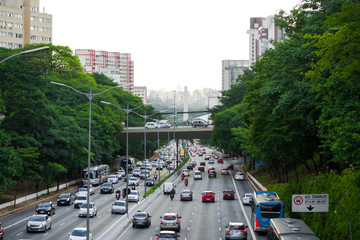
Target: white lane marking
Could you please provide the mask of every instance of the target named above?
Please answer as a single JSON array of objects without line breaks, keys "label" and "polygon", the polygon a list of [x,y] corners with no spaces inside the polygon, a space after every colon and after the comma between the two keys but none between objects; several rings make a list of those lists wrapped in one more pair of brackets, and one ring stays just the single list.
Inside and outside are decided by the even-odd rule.
[{"label": "white lane marking", "polygon": [[26,220],[32,216],[29,216],[19,221],[5,227],[4,230],[5,230],[14,226]]},{"label": "white lane marking", "polygon": [[21,232],[17,234],[15,235],[18,236],[22,234],[24,232]]},{"label": "white lane marking", "polygon": [[66,223],[64,222],[59,225],[62,226]]}]

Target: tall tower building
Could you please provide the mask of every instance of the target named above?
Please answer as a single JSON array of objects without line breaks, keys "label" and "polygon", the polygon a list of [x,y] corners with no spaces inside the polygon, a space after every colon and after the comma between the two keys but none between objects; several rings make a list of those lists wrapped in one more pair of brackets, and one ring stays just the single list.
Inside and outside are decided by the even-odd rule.
[{"label": "tall tower building", "polygon": [[250,18],[250,28],[247,32],[249,35],[249,62],[250,66],[256,62],[266,50],[273,48],[275,47],[271,42],[271,40],[278,41],[283,37],[283,30],[282,30],[276,26],[275,27],[274,16],[269,16],[266,18],[260,17]]},{"label": "tall tower building", "polygon": [[91,49],[75,49],[75,55],[77,55],[86,73],[95,73],[93,72],[102,73],[112,79],[117,83],[121,85],[130,84],[126,87],[124,87],[128,92],[133,93],[134,85],[134,63],[131,59],[131,53],[110,52],[104,51],[99,51]]},{"label": "tall tower building", "polygon": [[222,91],[231,89],[231,85],[236,84],[236,80],[240,74],[242,74],[244,70],[249,68],[249,61],[247,60],[223,60],[222,63]]},{"label": "tall tower building", "polygon": [[189,119],[188,108],[189,103],[188,102],[189,98],[188,100],[188,91],[186,85],[184,88],[184,94],[183,98],[184,106],[184,111],[185,113],[183,115],[183,121],[187,121]]},{"label": "tall tower building", "polygon": [[52,15],[39,12],[39,0],[0,0],[0,47],[9,48],[20,48],[24,47],[24,44],[43,43],[52,43]]}]

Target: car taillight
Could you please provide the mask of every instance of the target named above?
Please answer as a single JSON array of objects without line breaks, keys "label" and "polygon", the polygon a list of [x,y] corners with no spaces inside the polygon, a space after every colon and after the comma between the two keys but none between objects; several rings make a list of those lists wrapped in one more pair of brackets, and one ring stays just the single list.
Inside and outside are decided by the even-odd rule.
[{"label": "car taillight", "polygon": [[163,224],[163,220],[161,220],[161,224]]},{"label": "car taillight", "polygon": [[234,196],[234,193],[231,194]]},{"label": "car taillight", "polygon": [[179,224],[179,220],[178,221],[177,219],[176,224]]},{"label": "car taillight", "polygon": [[182,197],[184,195],[181,194],[180,196]]},{"label": "car taillight", "polygon": [[148,221],[147,217],[145,220],[146,221]]},{"label": "car taillight", "polygon": [[257,218],[256,219],[256,228],[259,228],[259,222]]},{"label": "car taillight", "polygon": [[133,218],[133,221],[135,221],[135,218]]},{"label": "car taillight", "polygon": [[232,230],[228,229],[227,228],[227,232],[232,232]]},{"label": "car taillight", "polygon": [[243,232],[247,232],[247,230],[245,228],[244,230],[240,230]]}]

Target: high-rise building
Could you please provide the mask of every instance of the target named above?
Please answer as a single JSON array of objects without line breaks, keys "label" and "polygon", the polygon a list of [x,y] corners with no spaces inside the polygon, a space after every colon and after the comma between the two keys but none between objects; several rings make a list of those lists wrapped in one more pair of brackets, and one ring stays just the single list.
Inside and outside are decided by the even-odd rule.
[{"label": "high-rise building", "polygon": [[147,104],[147,90],[146,86],[134,86],[133,91],[133,95],[137,96],[141,98],[144,104]]},{"label": "high-rise building", "polygon": [[99,51],[91,49],[75,49],[75,55],[77,55],[86,73],[95,73],[93,72],[101,73],[112,79],[117,83],[121,85],[125,85],[128,84],[124,89],[131,93],[133,92],[134,84],[134,63],[131,59],[131,53],[110,52],[104,51]]},{"label": "high-rise building", "polygon": [[20,48],[24,47],[24,44],[43,43],[52,43],[52,15],[39,12],[39,0],[0,0],[0,47],[9,48]]},{"label": "high-rise building", "polygon": [[223,60],[222,63],[222,91],[231,89],[231,85],[236,84],[236,80],[240,74],[242,74],[244,70],[249,68],[249,61],[247,60]]},{"label": "high-rise building", "polygon": [[250,66],[256,62],[265,51],[269,49],[274,48],[274,46],[271,42],[272,40],[279,41],[283,36],[283,30],[276,26],[274,20],[274,16],[269,16],[266,18],[260,17],[250,18],[250,28],[247,32],[249,35],[249,62]]}]

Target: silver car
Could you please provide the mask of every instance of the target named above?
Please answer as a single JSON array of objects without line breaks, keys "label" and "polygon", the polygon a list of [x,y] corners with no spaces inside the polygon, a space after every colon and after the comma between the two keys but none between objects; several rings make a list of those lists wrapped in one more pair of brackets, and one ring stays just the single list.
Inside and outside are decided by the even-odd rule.
[{"label": "silver car", "polygon": [[[86,236],[87,230],[86,228],[78,227],[76,228],[74,228],[70,234],[69,232],[69,238],[67,239],[72,240],[86,240]],[[93,240],[93,239],[91,231],[89,231],[89,240]]]},{"label": "silver car", "polygon": [[[91,202],[89,204],[89,216],[92,217],[96,216],[97,214],[97,209],[95,203]],[[86,217],[87,215],[87,203],[83,203],[80,208],[78,215],[80,217]]]},{"label": "silver car", "polygon": [[193,199],[193,194],[191,190],[189,190],[185,189],[181,191],[180,194],[180,199],[181,201],[186,200],[192,201]]},{"label": "silver car", "polygon": [[159,218],[163,218],[162,219],[160,223],[160,231],[163,230],[173,230],[179,232],[181,228],[181,224],[180,219],[182,217],[177,215],[179,214],[175,213],[165,213],[164,215]]},{"label": "silver car", "polygon": [[226,240],[235,239],[247,239],[247,227],[244,223],[240,222],[229,222],[227,226],[226,225],[225,238]]},{"label": "silver car", "polygon": [[38,231],[42,231],[44,232],[51,228],[52,224],[52,221],[50,217],[46,214],[40,214],[36,215],[33,215],[29,218],[26,226],[26,230],[27,232]]},{"label": "silver car", "polygon": [[117,214],[117,213],[121,214],[125,214],[127,212],[126,203],[125,201],[116,201],[112,204],[111,213],[113,214]]}]

